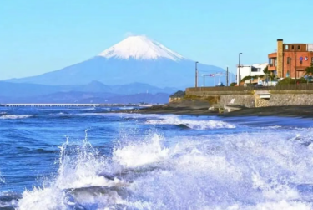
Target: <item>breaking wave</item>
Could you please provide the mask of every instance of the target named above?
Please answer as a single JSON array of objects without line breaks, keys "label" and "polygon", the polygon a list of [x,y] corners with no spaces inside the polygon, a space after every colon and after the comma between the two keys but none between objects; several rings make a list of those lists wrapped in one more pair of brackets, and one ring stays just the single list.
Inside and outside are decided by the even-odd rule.
[{"label": "breaking wave", "polygon": [[122,110],[132,110],[136,108],[134,107],[120,107],[117,109]]},{"label": "breaking wave", "polygon": [[5,183],[5,180],[1,173],[1,170],[0,173],[0,185],[3,183]]},{"label": "breaking wave", "polygon": [[199,130],[218,129],[227,128],[231,129],[236,127],[235,125],[219,120],[199,120],[181,119],[176,116],[167,116],[160,119],[154,120],[147,120],[146,124],[159,125],[175,125],[179,126],[183,125],[188,127],[191,129]]},{"label": "breaking wave", "polygon": [[160,209],[165,210],[182,209],[205,210],[255,210],[271,209],[280,210],[308,210],[312,208],[313,196],[313,181],[312,175],[313,165],[313,147],[299,143],[298,139],[305,139],[310,142],[311,131],[298,132],[296,136],[292,132],[284,131],[279,133],[269,130],[261,133],[250,133],[226,135],[200,136],[195,140],[191,140],[188,136],[178,136],[171,145],[165,145],[166,138],[158,134],[153,133],[140,141],[133,141],[131,136],[125,137],[131,139],[125,143],[115,147],[112,157],[103,156],[92,146],[87,137],[80,143],[71,143],[68,139],[60,148],[60,154],[58,162],[59,167],[57,176],[48,182],[44,183],[42,187],[36,187],[32,190],[23,192],[23,198],[18,203],[18,210],[57,209],[87,209],[91,210],[100,209]]},{"label": "breaking wave", "polygon": [[11,120],[22,119],[32,117],[32,115],[2,115],[1,117],[0,115],[0,119],[5,120]]}]

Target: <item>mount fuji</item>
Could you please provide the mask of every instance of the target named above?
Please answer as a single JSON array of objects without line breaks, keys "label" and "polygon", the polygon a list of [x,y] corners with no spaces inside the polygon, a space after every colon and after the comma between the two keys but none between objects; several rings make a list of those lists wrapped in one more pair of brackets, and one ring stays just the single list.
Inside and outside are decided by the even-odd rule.
[{"label": "mount fuji", "polygon": [[[185,58],[181,55],[167,48],[163,45],[144,36],[130,36],[106,50],[88,60],[54,71],[40,75],[17,79],[8,80],[11,82],[18,83],[27,83],[45,85],[84,85],[96,80],[101,82],[106,85],[124,85],[132,83],[143,83],[159,87],[174,87],[179,88],[193,86],[194,82],[194,74],[195,62]],[[225,72],[225,70],[212,65],[198,64],[198,69],[206,74],[213,74],[219,72]],[[212,78],[207,84],[213,85]],[[220,79],[225,82],[225,75]]]}]

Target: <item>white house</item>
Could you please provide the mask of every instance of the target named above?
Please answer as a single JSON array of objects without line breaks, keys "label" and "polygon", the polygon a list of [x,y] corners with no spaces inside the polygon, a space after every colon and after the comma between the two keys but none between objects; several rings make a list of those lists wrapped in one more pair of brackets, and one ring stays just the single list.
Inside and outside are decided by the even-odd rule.
[{"label": "white house", "polygon": [[[265,75],[264,70],[267,67],[268,63],[263,63],[265,64],[255,64],[249,65],[241,64],[239,69],[239,65],[237,65],[237,74],[236,82],[237,80],[237,85],[239,85],[239,81],[243,79],[244,77],[249,76],[263,76]],[[239,74],[239,70],[240,68],[240,72]],[[237,76],[239,75],[240,73],[240,76]]]}]

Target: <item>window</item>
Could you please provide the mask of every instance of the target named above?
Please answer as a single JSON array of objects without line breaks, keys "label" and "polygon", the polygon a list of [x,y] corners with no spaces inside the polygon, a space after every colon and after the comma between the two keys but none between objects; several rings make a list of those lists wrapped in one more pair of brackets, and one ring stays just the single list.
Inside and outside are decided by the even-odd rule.
[{"label": "window", "polygon": [[290,63],[291,58],[289,57],[287,57],[287,64],[291,64]]},{"label": "window", "polygon": [[300,50],[300,45],[298,45],[298,50]]},{"label": "window", "polygon": [[252,73],[253,72],[260,72],[261,70],[261,68],[257,68],[253,66],[251,68]]},{"label": "window", "polygon": [[275,66],[277,66],[277,59],[275,59]]},{"label": "window", "polygon": [[313,63],[313,57],[311,57],[311,63]]},{"label": "window", "polygon": [[294,45],[292,45],[292,49],[294,49]]},{"label": "window", "polygon": [[304,63],[302,62],[304,61],[300,60],[300,64]]},{"label": "window", "polygon": [[289,49],[289,45],[285,45],[285,50],[288,50]]},{"label": "window", "polygon": [[287,70],[286,77],[290,77],[290,70]]}]

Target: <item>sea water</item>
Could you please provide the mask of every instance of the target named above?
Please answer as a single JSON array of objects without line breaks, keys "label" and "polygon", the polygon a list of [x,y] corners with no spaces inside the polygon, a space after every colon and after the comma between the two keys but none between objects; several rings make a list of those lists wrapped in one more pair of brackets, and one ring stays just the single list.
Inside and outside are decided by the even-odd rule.
[{"label": "sea water", "polygon": [[0,209],[37,210],[75,210],[144,209],[177,210],[181,209],[192,210],[273,210],[304,210],[313,209],[313,121],[309,119],[272,117],[235,117],[156,115],[125,114],[113,113],[114,107],[98,108],[7,108],[1,107],[0,114]]}]

